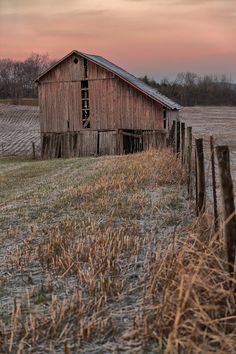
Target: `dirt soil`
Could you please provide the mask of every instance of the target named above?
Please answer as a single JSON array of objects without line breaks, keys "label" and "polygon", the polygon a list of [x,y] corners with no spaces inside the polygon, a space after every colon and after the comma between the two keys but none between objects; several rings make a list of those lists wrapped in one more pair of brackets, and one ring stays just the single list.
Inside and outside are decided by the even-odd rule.
[{"label": "dirt soil", "polygon": [[35,142],[36,153],[38,157],[40,154],[40,137],[39,114],[39,107],[21,106],[0,104],[0,156],[17,155],[23,155],[28,156],[32,155],[32,142]]}]

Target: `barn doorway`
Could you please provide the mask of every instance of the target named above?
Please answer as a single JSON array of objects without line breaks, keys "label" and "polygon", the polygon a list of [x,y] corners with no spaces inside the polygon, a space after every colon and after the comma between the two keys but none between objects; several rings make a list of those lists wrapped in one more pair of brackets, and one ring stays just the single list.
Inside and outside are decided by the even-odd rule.
[{"label": "barn doorway", "polygon": [[122,135],[123,133],[123,151],[125,154],[134,153],[138,152],[143,151],[143,134],[142,130],[123,130]]}]

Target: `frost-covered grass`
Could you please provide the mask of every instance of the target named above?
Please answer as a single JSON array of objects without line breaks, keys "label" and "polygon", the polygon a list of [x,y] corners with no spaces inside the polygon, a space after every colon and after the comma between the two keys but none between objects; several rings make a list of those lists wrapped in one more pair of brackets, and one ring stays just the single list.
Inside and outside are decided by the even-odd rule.
[{"label": "frost-covered grass", "polygon": [[152,274],[151,261],[155,262],[157,252],[164,253],[175,237],[184,238],[183,228],[191,221],[191,210],[182,193],[185,177],[179,162],[169,150],[147,152],[133,155],[44,161],[33,161],[29,159],[0,159],[0,206],[1,210],[0,225],[0,255],[1,269],[0,312],[1,350],[6,353],[19,353],[34,352],[41,353],[114,352],[120,348],[125,351],[138,352],[144,348],[151,351],[154,344],[148,343],[138,334],[132,344],[127,340],[141,318],[145,290]]}]

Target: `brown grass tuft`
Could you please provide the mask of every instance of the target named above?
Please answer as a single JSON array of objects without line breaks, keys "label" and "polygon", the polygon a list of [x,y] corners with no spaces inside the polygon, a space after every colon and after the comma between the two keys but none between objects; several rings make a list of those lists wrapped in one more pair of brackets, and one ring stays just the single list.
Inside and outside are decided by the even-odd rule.
[{"label": "brown grass tuft", "polygon": [[188,237],[178,244],[177,250],[171,246],[166,254],[151,261],[151,270],[144,298],[141,320],[138,327],[139,333],[145,340],[151,339],[155,341],[163,348],[165,353],[232,353],[236,351],[236,321],[235,294],[230,284],[236,285],[235,279],[230,278],[223,256],[223,242],[214,240],[214,235],[212,241],[206,241],[210,231],[206,229],[203,234],[202,220],[198,220],[188,231]]}]

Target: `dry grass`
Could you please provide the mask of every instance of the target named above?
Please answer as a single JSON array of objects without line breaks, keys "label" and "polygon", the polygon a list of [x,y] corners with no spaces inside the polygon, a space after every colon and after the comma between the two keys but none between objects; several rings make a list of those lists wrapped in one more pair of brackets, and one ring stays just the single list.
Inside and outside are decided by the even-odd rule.
[{"label": "dry grass", "polygon": [[[24,182],[20,181],[16,169],[16,179],[19,183],[21,193],[16,189],[12,195],[3,194],[4,209],[10,213],[13,199],[17,201],[14,212],[21,217],[21,223],[3,233],[0,257],[2,264],[0,296],[2,300],[0,334],[1,353],[134,353],[151,352],[182,353],[235,352],[235,340],[234,320],[235,312],[234,296],[229,288],[229,279],[222,256],[222,243],[218,241],[210,242],[204,241],[210,232],[198,220],[191,225],[191,205],[184,199],[182,191],[185,177],[178,160],[168,151],[157,152],[152,151],[128,156],[106,157],[95,159],[73,159],[64,161],[38,162],[40,178],[33,174],[20,175]],[[8,220],[15,220],[12,213],[10,218],[6,213],[1,223],[5,231]],[[6,180],[8,172],[12,177],[12,165],[1,174]],[[22,212],[22,202],[26,203],[27,215]],[[37,212],[29,212],[37,206]]]},{"label": "dry grass", "polygon": [[[16,161],[5,161],[1,176],[4,187],[2,197],[4,218],[1,222],[6,233],[2,235],[2,261],[4,266],[1,279],[3,304],[0,310],[2,315],[1,340],[2,351],[9,353],[38,352],[36,353],[82,351],[90,352],[114,351],[122,335],[133,323],[145,282],[146,271],[145,266],[154,247],[159,243],[166,245],[165,234],[168,238],[172,232],[178,212],[179,216],[178,222],[182,221],[181,210],[188,215],[181,192],[181,187],[184,177],[180,164],[170,152],[164,151],[158,153],[151,151],[141,154],[93,159],[77,159],[46,162]],[[16,223],[16,228],[6,229],[8,221]]]},{"label": "dry grass", "polygon": [[137,336],[141,335],[145,341],[154,340],[167,353],[234,353],[236,349],[236,323],[235,294],[233,290],[236,284],[235,279],[230,278],[224,258],[222,236],[220,241],[216,241],[216,235],[211,234],[210,230],[205,227],[204,217],[203,220],[197,220],[187,232],[187,238],[178,244],[177,250],[172,244],[167,253],[162,256],[158,253],[155,259],[150,260],[150,275],[147,286],[142,307],[142,316],[137,319]]}]

